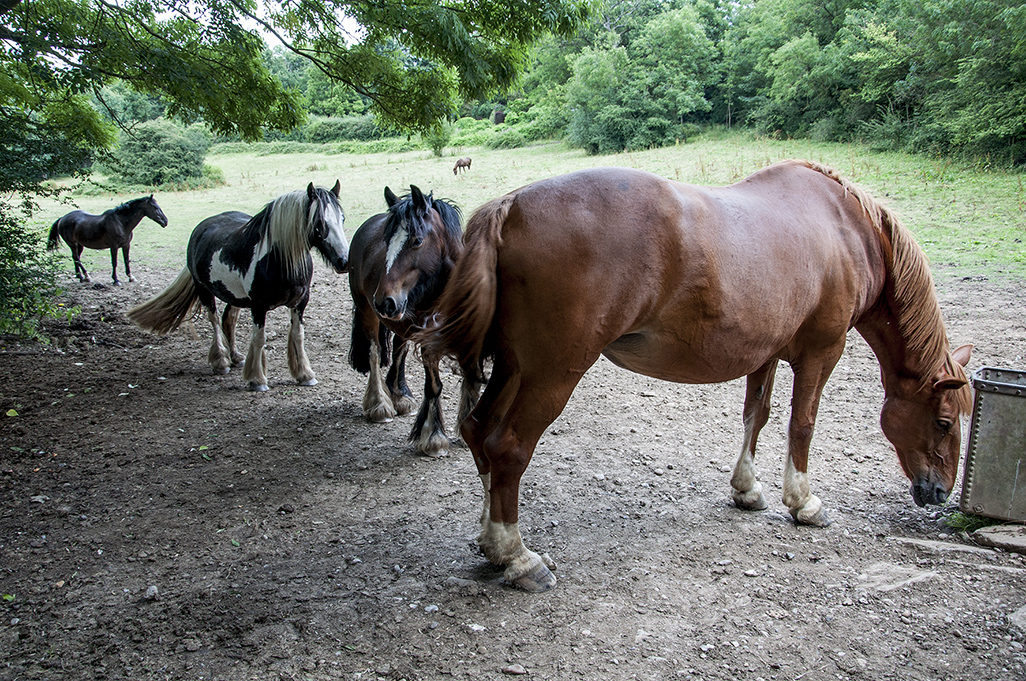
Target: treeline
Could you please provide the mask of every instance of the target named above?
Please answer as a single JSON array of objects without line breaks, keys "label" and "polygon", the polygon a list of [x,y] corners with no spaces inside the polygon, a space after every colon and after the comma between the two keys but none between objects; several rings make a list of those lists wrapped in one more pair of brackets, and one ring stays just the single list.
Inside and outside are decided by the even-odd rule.
[{"label": "treeline", "polygon": [[527,123],[596,153],[645,148],[686,139],[701,125],[745,126],[766,134],[810,137],[823,141],[865,140],[880,148],[937,153],[965,153],[1018,163],[1026,161],[1026,5],[1016,0],[757,0],[741,3],[724,0],[609,0],[588,29],[571,42],[551,40],[534,51],[534,63],[519,93],[507,101],[513,122]]},{"label": "treeline", "polygon": [[[1026,163],[1026,2],[1003,0],[603,0],[588,26],[572,39],[549,38],[534,48],[527,71],[514,91],[495,101],[463,103],[458,119],[419,142],[436,150],[447,145],[517,146],[540,139],[563,139],[594,154],[643,149],[684,142],[709,126],[742,127],[777,137],[810,137],[819,141],[863,141],[879,149],[976,156],[998,163]],[[266,50],[264,59],[273,75],[299,94],[309,116],[306,124],[290,132],[267,134],[269,141],[325,144],[344,140],[371,141],[397,136],[369,115],[370,102],[345,86],[333,83],[308,61],[279,48]],[[105,105],[133,121],[160,116],[160,106],[129,92],[107,90]],[[506,116],[504,125],[493,125],[495,113]]]}]

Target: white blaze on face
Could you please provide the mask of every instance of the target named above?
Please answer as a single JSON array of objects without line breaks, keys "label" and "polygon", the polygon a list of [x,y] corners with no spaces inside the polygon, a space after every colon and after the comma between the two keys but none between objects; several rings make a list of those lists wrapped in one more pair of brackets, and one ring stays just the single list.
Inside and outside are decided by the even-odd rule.
[{"label": "white blaze on face", "polygon": [[269,250],[269,241],[265,238],[258,243],[246,272],[241,272],[232,268],[221,259],[222,249],[220,249],[213,254],[210,269],[210,279],[212,283],[220,283],[234,296],[238,299],[249,299],[255,275],[256,265],[259,260],[266,256]]},{"label": "white blaze on face", "polygon": [[386,255],[385,270],[386,274],[389,272],[396,259],[406,243],[409,237],[409,231],[406,223],[404,221],[397,230],[389,242]]},{"label": "white blaze on face", "polygon": [[[341,257],[348,253],[348,244],[343,230],[344,216],[339,206],[333,202],[329,202],[323,205],[322,216],[328,231],[325,241],[329,245],[330,249]],[[313,221],[316,217],[317,205],[315,201],[311,201],[308,222]]]}]

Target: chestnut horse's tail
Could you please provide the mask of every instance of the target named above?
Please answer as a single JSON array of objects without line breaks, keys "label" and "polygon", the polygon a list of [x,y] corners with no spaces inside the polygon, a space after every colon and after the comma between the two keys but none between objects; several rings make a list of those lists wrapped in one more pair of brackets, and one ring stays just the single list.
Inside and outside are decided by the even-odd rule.
[{"label": "chestnut horse's tail", "polygon": [[502,242],[503,226],[516,194],[508,194],[486,204],[475,211],[468,222],[464,238],[465,246],[435,307],[436,312],[423,329],[413,336],[425,358],[435,360],[447,355],[456,358],[465,377],[483,380],[483,362],[491,355],[488,342],[497,300],[497,270],[498,250]]},{"label": "chestnut horse's tail", "polygon": [[128,311],[127,316],[133,323],[144,329],[160,335],[164,335],[173,331],[190,315],[199,295],[191,273],[186,266],[170,286],[154,297]]},{"label": "chestnut horse's tail", "polygon": [[56,250],[59,245],[59,229],[60,217],[53,224],[48,235],[47,248],[50,251]]}]

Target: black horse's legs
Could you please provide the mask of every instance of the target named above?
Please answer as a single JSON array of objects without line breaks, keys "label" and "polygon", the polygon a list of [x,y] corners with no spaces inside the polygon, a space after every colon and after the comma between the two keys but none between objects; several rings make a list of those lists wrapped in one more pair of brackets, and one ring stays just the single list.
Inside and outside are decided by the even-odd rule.
[{"label": "black horse's legs", "polygon": [[75,266],[75,272],[80,282],[89,282],[92,280],[81,261],[81,255],[85,247],[75,243],[74,242],[71,246],[72,255]]},{"label": "black horse's legs", "polygon": [[260,392],[268,390],[266,375],[267,363],[265,345],[266,340],[265,331],[266,314],[267,310],[256,307],[252,308],[253,326],[250,344],[243,372],[243,377],[248,383],[249,390]]},{"label": "black horse's legs", "polygon": [[113,246],[110,250],[112,267],[112,281],[115,286],[120,286],[121,283],[118,278],[117,273],[117,268],[118,248]]},{"label": "black horse's legs", "polygon": [[303,320],[303,313],[309,300],[305,297],[296,307],[291,310],[291,324],[287,347],[288,366],[291,374],[300,385],[309,386],[316,385],[317,381],[305,350]]},{"label": "black horse's legs", "polygon": [[412,393],[407,385],[405,375],[405,365],[409,347],[406,341],[396,335],[393,342],[392,363],[385,381],[392,402],[398,415],[408,414],[412,410],[415,403]]},{"label": "black horse's legs", "polygon": [[441,399],[442,386],[437,362],[425,362],[425,380],[424,397],[416,421],[410,434],[410,441],[415,442],[418,450],[427,456],[440,456],[446,453],[450,445],[450,441],[445,431],[442,414]]},{"label": "black horse's legs", "polygon": [[236,330],[238,317],[240,312],[240,308],[227,304],[221,318],[221,328],[225,338],[228,355],[231,367],[238,366],[244,362],[245,357],[236,350]]},{"label": "black horse's legs", "polygon": [[122,248],[122,254],[124,262],[125,272],[129,282],[135,282],[136,280],[130,270],[130,242],[124,244]]},{"label": "black horse's legs", "polygon": [[376,325],[376,333],[367,335],[370,339],[369,352],[368,381],[362,404],[363,411],[367,419],[376,423],[388,423],[396,416],[396,409],[386,387],[382,369],[387,363],[383,357],[383,351],[387,352],[391,331],[382,325]]}]

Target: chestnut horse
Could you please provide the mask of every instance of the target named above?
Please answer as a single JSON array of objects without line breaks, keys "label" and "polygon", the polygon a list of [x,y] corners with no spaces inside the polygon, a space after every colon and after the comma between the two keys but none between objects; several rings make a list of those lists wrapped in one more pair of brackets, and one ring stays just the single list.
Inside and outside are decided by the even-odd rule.
[{"label": "chestnut horse", "polygon": [[[352,367],[369,378],[362,405],[365,416],[372,422],[389,422],[394,416],[408,413],[413,407],[413,396],[406,383],[405,368],[409,337],[414,329],[423,326],[446,282],[456,259],[462,251],[462,213],[454,204],[422,193],[418,187],[410,185],[411,193],[399,199],[387,186],[383,192],[389,211],[369,217],[355,233],[350,244],[349,284],[354,304],[349,362]],[[409,438],[421,453],[431,456],[443,455],[450,445],[442,417],[440,367],[436,362],[425,362],[425,383],[423,400]],[[460,413],[462,419],[473,404],[465,392]],[[382,376],[382,369],[390,366],[387,376]]]},{"label": "chestnut horse", "polygon": [[880,425],[895,448],[917,504],[942,503],[954,484],[960,448],[959,416],[970,408],[971,394],[964,371],[972,346],[950,351],[927,261],[915,241],[891,212],[832,170],[810,162],[787,161],[769,167],[728,187],[699,187],[672,182],[638,170],[611,168],[586,170],[534,183],[481,206],[467,224],[464,253],[438,303],[438,321],[417,336],[426,357],[456,356],[465,375],[481,376],[485,359],[492,359],[491,374],[477,407],[460,426],[486,489],[480,545],[488,560],[504,566],[507,581],[534,592],[554,587],[551,562],[524,547],[518,527],[519,483],[543,431],[558,417],[582,376],[601,355],[634,372],[681,383],[710,383],[748,377],[743,413],[744,443],[731,480],[736,505],[747,510],[767,507],[754,468],[756,441],[768,418],[774,374],[779,359],[791,364],[794,380],[782,498],[797,523],[823,526],[828,520],[820,500],[811,493],[807,472],[809,447],[822,390],[845,345],[847,331],[854,327],[868,342],[880,362],[885,397]]},{"label": "chestnut horse", "polygon": [[453,169],[454,175],[457,175],[460,169],[469,170],[471,167],[472,159],[468,157],[464,157],[457,160]]}]

